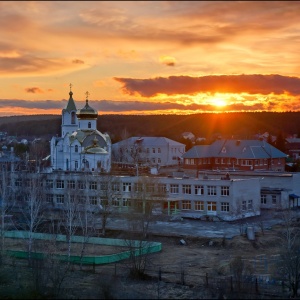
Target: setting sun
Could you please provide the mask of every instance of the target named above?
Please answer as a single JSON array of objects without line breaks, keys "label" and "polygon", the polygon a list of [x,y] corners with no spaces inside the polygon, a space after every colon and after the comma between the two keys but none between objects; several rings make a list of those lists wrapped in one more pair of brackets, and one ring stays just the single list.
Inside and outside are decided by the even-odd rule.
[{"label": "setting sun", "polygon": [[227,104],[225,100],[220,98],[214,98],[213,100],[212,98],[212,103],[214,106],[221,107],[226,106]]}]

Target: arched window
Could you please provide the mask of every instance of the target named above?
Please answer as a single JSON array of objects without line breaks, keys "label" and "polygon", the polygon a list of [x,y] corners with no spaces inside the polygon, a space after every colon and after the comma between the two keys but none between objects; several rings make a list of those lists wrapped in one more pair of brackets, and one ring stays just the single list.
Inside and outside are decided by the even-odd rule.
[{"label": "arched window", "polygon": [[75,145],[75,151],[77,154],[78,150],[78,145]]},{"label": "arched window", "polygon": [[91,122],[88,122],[88,128],[91,128]]},{"label": "arched window", "polygon": [[75,112],[72,112],[71,115],[71,124],[75,124]]}]

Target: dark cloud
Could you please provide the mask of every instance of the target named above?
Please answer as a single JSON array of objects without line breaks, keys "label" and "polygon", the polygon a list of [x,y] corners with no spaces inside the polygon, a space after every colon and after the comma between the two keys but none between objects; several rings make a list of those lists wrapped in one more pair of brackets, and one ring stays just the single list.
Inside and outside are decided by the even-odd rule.
[{"label": "dark cloud", "polygon": [[72,59],[72,63],[77,64],[84,64],[84,61],[79,59],[74,59],[73,61]]},{"label": "dark cloud", "polygon": [[[194,103],[185,105],[171,102],[151,102],[129,101],[96,100],[90,100],[90,105],[95,109],[99,111],[99,114],[109,112],[120,113],[134,111],[138,111],[142,113],[152,113],[156,111],[167,111],[176,110],[185,112],[192,111],[190,112],[203,111],[216,111],[216,107],[208,104],[198,104]],[[0,109],[10,107],[18,108],[35,109],[47,110],[48,109],[56,109],[60,110],[66,107],[67,102],[66,98],[60,101],[46,100],[32,101],[12,99],[0,99]],[[225,108],[220,108],[219,110],[230,111],[228,110],[238,111],[240,110],[245,111],[262,110],[264,109],[262,104],[247,105],[241,104],[237,104],[229,106]],[[85,106],[85,101],[76,101],[77,108],[81,108]]]},{"label": "dark cloud", "polygon": [[50,100],[31,101],[14,99],[0,99],[0,108],[11,107],[19,108],[36,109],[45,109],[43,110],[52,109],[61,109],[65,107],[67,103],[67,100],[58,101]]},{"label": "dark cloud", "polygon": [[224,107],[224,110],[229,111],[260,111],[265,110],[265,106],[261,103],[255,103],[252,105],[246,105],[242,103],[237,103],[239,104],[226,105],[228,106]]},{"label": "dark cloud", "polygon": [[[124,101],[98,100],[91,100],[89,103],[93,108],[99,111],[99,114],[107,112],[113,112],[118,113],[134,111],[138,111],[147,113],[151,113],[157,111],[167,111],[176,110],[185,112],[190,111],[216,111],[216,106],[208,104],[198,104],[194,103],[188,104],[183,104],[169,101],[167,102],[160,102]],[[263,104],[246,105],[244,104],[236,104],[228,106],[218,109],[221,110],[231,111],[245,110],[243,111],[264,110]],[[76,101],[77,107],[78,108],[85,106],[85,101]]]},{"label": "dark cloud", "polygon": [[278,75],[246,75],[231,75],[209,76],[197,77],[181,76],[159,77],[151,79],[144,79],[122,78],[114,77],[115,80],[123,84],[122,89],[124,93],[131,95],[139,94],[144,97],[151,97],[160,94],[172,95],[179,94],[213,93],[237,93],[260,94],[266,95],[273,93],[278,95],[286,93],[292,95],[300,95],[300,78],[296,77],[290,77]]},{"label": "dark cloud", "polygon": [[32,87],[30,88],[25,88],[25,90],[27,93],[31,93],[35,94],[36,93],[41,93],[39,94],[44,93],[44,91],[37,87]]},{"label": "dark cloud", "polygon": [[170,66],[175,66],[175,62],[164,62],[165,65]]}]

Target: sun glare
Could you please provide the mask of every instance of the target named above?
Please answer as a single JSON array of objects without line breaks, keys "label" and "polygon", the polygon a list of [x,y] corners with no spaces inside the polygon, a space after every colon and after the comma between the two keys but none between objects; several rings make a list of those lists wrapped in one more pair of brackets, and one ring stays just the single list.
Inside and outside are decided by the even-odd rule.
[{"label": "sun glare", "polygon": [[213,100],[212,98],[212,103],[214,106],[221,107],[226,106],[226,104],[227,104],[225,100],[220,98],[214,98]]}]

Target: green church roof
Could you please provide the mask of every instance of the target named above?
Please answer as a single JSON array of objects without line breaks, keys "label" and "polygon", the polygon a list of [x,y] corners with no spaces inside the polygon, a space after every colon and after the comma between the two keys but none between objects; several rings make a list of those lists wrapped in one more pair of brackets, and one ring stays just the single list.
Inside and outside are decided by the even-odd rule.
[{"label": "green church roof", "polygon": [[70,97],[69,99],[66,107],[65,110],[69,112],[73,111],[77,111],[77,109],[73,98],[72,97],[73,93],[71,90],[69,93]]}]

